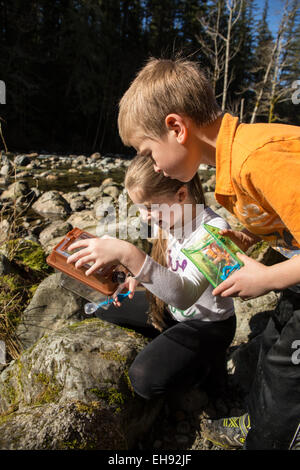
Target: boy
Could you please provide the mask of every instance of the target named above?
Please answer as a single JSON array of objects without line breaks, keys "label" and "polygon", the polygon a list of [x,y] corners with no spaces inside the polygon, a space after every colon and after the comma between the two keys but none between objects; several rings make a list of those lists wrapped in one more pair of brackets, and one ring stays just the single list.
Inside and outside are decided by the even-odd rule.
[{"label": "boy", "polygon": [[[300,127],[278,124],[240,124],[237,118],[221,112],[208,82],[196,63],[182,59],[170,60],[150,59],[134,80],[120,102],[118,123],[120,136],[124,144],[135,147],[138,152],[152,158],[155,170],[185,183],[193,177],[202,162],[216,167],[216,183],[215,196],[218,202],[238,218],[246,228],[241,232],[228,232],[232,239],[245,251],[253,244],[260,240],[266,240],[272,248],[280,251],[288,260],[273,266],[265,266],[246,256],[240,255],[245,265],[214,290],[214,295],[227,296],[249,299],[262,295],[272,290],[282,290],[280,301],[264,332],[255,379],[249,397],[247,416],[206,423],[204,431],[205,436],[226,447],[241,446],[246,436],[245,449],[294,449],[300,437],[300,359],[295,353],[295,347],[300,344],[300,281]],[[226,421],[233,423],[233,427],[226,427]]]}]

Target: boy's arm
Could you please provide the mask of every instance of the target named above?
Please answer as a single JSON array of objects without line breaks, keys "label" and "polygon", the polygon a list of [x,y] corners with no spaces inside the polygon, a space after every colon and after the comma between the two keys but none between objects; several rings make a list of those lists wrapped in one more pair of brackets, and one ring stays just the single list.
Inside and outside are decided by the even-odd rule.
[{"label": "boy's arm", "polygon": [[[300,206],[300,187],[299,183],[300,171],[300,136],[280,141],[275,141],[270,143],[258,150],[248,158],[240,171],[242,187],[245,193],[251,194],[253,201],[257,200],[260,205],[274,214],[273,222],[274,228],[264,221],[259,219],[251,221],[256,232],[259,228],[262,238],[273,232],[280,244],[285,243],[287,248],[295,249],[295,241],[300,245],[300,220],[299,216]],[[296,284],[300,283],[300,254],[273,266],[265,266],[246,256],[240,255],[245,266],[231,276],[213,291],[213,295],[232,296],[239,296],[245,299],[260,296],[272,290],[281,290]],[[280,231],[277,226],[283,223],[287,228]],[[249,222],[248,229],[252,230]],[[266,160],[269,164],[266,169]]]},{"label": "boy's arm", "polygon": [[266,266],[245,255],[238,253],[239,258],[243,261],[244,265],[243,267],[231,275],[213,291],[213,295],[220,295],[223,297],[240,297],[245,300],[261,296],[273,290],[281,290],[296,284],[300,284],[300,254],[288,260],[271,266]]}]

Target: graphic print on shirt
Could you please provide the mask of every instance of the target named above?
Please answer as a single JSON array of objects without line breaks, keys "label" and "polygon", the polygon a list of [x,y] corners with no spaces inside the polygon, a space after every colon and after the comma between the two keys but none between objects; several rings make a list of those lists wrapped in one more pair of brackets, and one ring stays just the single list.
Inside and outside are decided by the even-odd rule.
[{"label": "graphic print on shirt", "polygon": [[[243,199],[236,201],[234,209],[234,213],[243,224],[250,232],[255,233],[265,240],[277,251],[287,258],[292,258],[292,257],[300,254],[300,247],[291,233],[285,226],[281,219],[274,214],[269,213],[265,211],[260,207],[252,202],[243,204]],[[267,227],[269,232],[265,233],[261,230],[256,229]]]},{"label": "graphic print on shirt", "polygon": [[187,261],[188,260],[184,259],[181,264],[180,263],[178,259],[176,259],[176,261],[173,266],[173,263],[171,254],[171,250],[168,250],[168,267],[169,269],[170,267],[173,272],[177,272],[180,267],[182,271],[184,271],[187,265]]},{"label": "graphic print on shirt", "polygon": [[[173,272],[177,272],[180,267],[180,272],[184,272],[184,271],[187,266],[187,260],[183,258],[182,262],[177,258],[173,263],[173,260],[171,255],[171,251],[169,248],[168,253],[168,262],[167,264],[169,269],[170,267]],[[172,314],[180,313],[185,318],[194,316],[196,312],[196,309],[191,312],[185,313],[185,311],[179,309],[169,305],[169,309]]]}]

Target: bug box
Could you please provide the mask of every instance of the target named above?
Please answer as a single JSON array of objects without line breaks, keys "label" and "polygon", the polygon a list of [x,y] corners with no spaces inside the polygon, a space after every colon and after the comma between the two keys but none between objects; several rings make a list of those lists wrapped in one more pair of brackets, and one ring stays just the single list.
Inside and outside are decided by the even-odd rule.
[{"label": "bug box", "polygon": [[244,253],[235,243],[231,241],[229,237],[224,236],[219,233],[221,229],[207,224],[203,224],[206,232],[200,240],[192,246],[181,250],[186,257],[192,261],[214,287],[216,287],[222,282],[231,274],[243,265],[242,261],[235,255],[239,252]]},{"label": "bug box", "polygon": [[89,300],[93,301],[102,295],[109,296],[115,292],[119,285],[123,283],[129,271],[123,265],[115,265],[107,269],[99,269],[88,276],[84,273],[92,266],[88,263],[76,269],[73,263],[68,264],[67,260],[70,255],[81,249],[73,250],[72,252],[68,251],[70,245],[77,241],[89,238],[95,238],[95,236],[78,228],[73,228],[53,249],[51,253],[46,260],[49,265],[64,273],[63,280],[61,285]]}]

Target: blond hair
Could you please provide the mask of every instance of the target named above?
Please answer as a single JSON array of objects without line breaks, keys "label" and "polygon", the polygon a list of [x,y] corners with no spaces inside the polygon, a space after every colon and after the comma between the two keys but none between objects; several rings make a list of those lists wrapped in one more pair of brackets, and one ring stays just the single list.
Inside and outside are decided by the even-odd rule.
[{"label": "blond hair", "polygon": [[161,138],[166,132],[165,118],[169,113],[174,113],[189,117],[198,125],[204,126],[213,123],[221,113],[211,86],[197,62],[179,58],[173,60],[150,58],[138,74],[120,101],[119,106],[118,126],[120,136],[124,144],[128,146],[132,146],[132,140],[138,138]]},{"label": "blond hair", "polygon": [[[125,187],[128,191],[133,190],[138,191],[142,200],[146,201],[151,201],[151,196],[170,196],[176,194],[179,189],[183,186],[187,187],[189,195],[195,204],[205,204],[205,199],[199,175],[196,173],[192,179],[186,183],[164,176],[163,173],[156,173],[153,164],[153,160],[148,156],[137,155],[131,162],[126,172],[125,179]],[[163,301],[147,291],[147,296],[149,300],[149,305],[148,320],[158,331],[162,331],[167,327],[166,318],[167,313],[165,304]],[[151,257],[162,266],[167,267],[167,260],[166,256],[167,246],[167,238],[159,228],[158,238],[154,240],[151,252]]]}]

